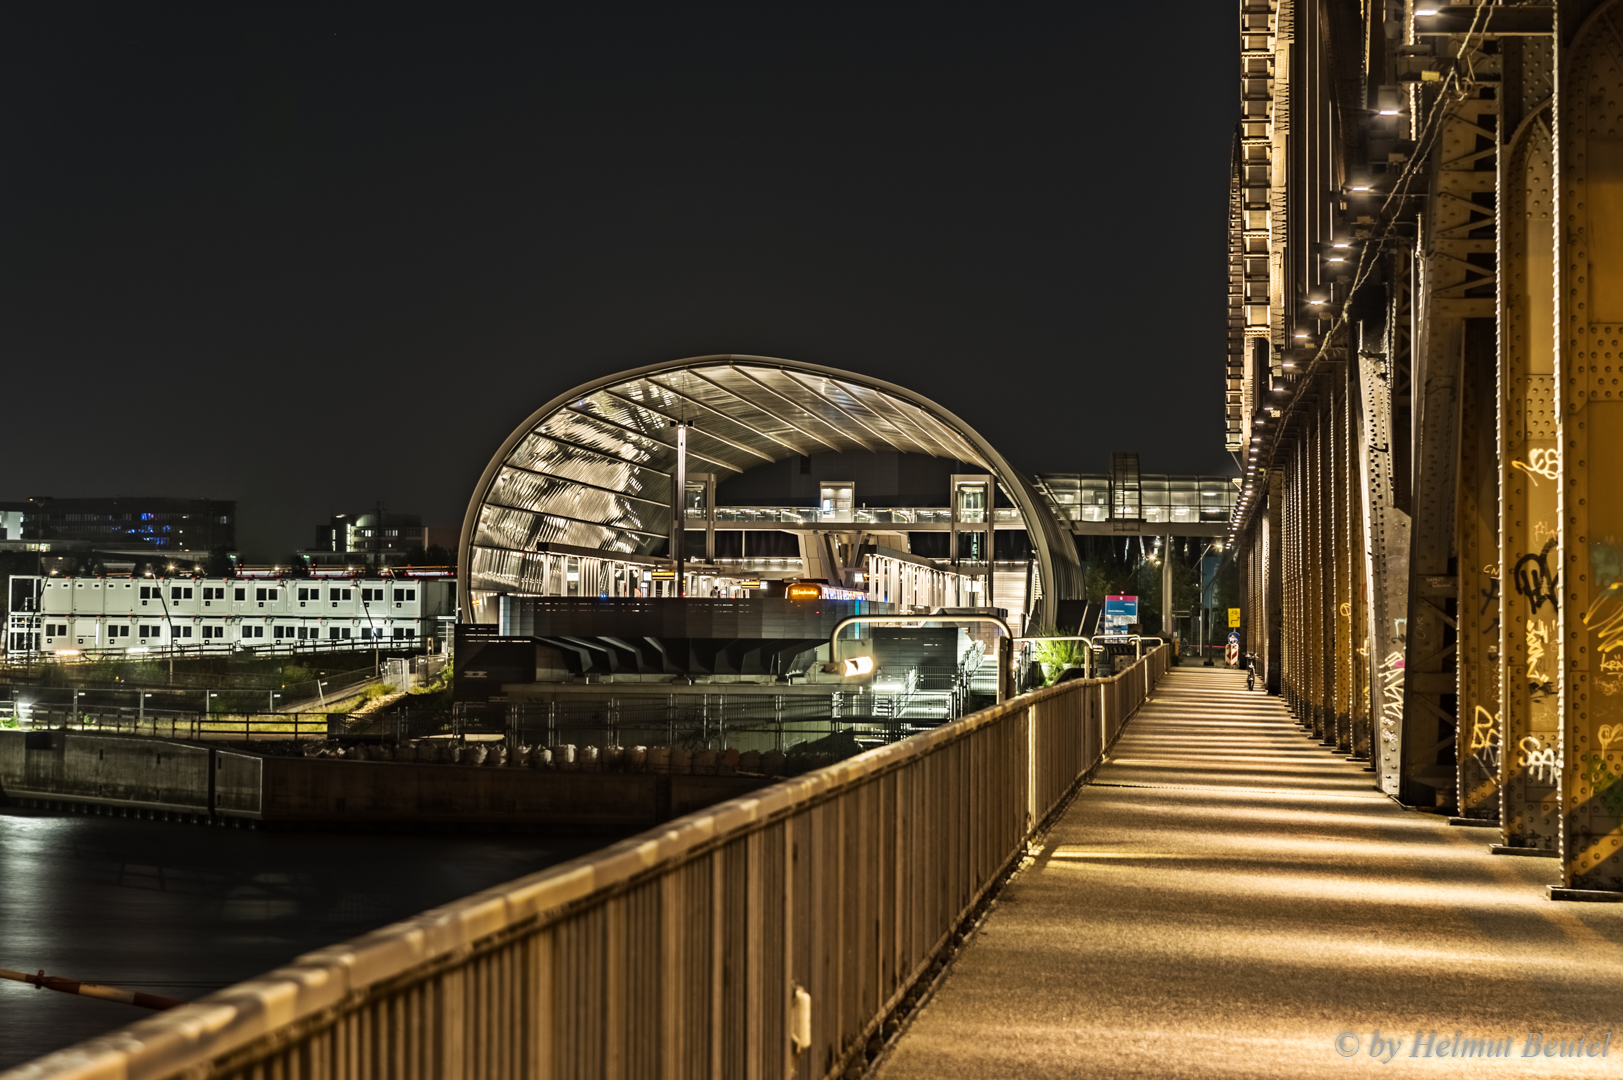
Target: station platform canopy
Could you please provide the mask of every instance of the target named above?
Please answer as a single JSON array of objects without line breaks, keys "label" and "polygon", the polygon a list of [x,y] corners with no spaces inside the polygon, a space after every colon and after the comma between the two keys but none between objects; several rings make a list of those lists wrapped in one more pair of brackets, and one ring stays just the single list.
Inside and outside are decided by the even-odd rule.
[{"label": "station platform canopy", "polygon": [[677,360],[626,371],[570,389],[538,408],[505,439],[481,475],[465,516],[458,557],[466,617],[481,623],[495,621],[494,595],[525,591],[533,577],[528,565],[551,545],[644,559],[664,554],[671,531],[672,485],[676,467],[675,423],[692,423],[687,430],[687,469],[725,479],[761,465],[822,452],[894,452],[923,455],[972,465],[994,477],[1003,496],[1021,512],[1041,582],[1036,621],[1051,624],[1057,602],[1080,594],[1080,565],[1070,538],[1034,485],[964,421],[921,394],[869,376],[777,358],[723,354]]}]

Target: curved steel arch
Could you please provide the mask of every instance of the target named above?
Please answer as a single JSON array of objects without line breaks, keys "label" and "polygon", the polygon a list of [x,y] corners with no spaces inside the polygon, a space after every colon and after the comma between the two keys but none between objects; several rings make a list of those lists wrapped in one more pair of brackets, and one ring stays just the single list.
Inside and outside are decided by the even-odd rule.
[{"label": "curved steel arch", "polygon": [[734,473],[799,454],[893,450],[973,463],[991,473],[1021,512],[1038,559],[1043,591],[1033,615],[1039,624],[1053,625],[1059,599],[1077,595],[1081,572],[1073,544],[1030,482],[964,421],[929,399],[892,383],[828,367],[768,357],[718,353],[645,366],[593,380],[556,397],[530,415],[504,441],[481,475],[465,516],[459,548],[459,589],[466,618],[480,620],[483,596],[517,580],[525,557],[540,543],[553,542],[611,552],[646,554],[668,535],[672,459],[669,429],[672,420],[696,420],[687,439],[690,469]]}]

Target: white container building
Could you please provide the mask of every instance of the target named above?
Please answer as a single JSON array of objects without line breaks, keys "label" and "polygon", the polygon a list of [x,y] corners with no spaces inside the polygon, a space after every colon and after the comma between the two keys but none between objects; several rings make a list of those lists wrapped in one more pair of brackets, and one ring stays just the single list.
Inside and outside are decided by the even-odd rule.
[{"label": "white container building", "polygon": [[270,652],[369,646],[384,640],[392,647],[412,648],[437,633],[440,618],[456,614],[454,579],[374,578],[281,579],[46,577],[12,576],[6,644],[9,655],[67,655],[154,652],[228,653],[248,650]]}]

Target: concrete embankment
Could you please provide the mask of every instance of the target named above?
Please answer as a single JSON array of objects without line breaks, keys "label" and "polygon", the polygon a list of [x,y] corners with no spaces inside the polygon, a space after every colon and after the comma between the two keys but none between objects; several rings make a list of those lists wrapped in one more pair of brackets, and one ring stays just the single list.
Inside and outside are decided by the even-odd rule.
[{"label": "concrete embankment", "polygon": [[77,803],[213,818],[302,825],[457,824],[645,828],[766,785],[766,777],[562,772],[319,758],[275,757],[147,738],[88,735],[57,731],[0,731],[0,793],[15,801]]}]

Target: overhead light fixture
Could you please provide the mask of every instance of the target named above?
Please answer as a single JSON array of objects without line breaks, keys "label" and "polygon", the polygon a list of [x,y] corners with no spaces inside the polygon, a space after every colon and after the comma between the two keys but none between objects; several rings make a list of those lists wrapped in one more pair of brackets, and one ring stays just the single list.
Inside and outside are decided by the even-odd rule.
[{"label": "overhead light fixture", "polygon": [[1350,242],[1343,240],[1339,241],[1334,241],[1331,246],[1335,249],[1346,249],[1350,247]]},{"label": "overhead light fixture", "polygon": [[1383,109],[1378,111],[1377,115],[1385,117],[1393,117],[1399,115],[1399,110],[1394,108],[1390,109]]},{"label": "overhead light fixture", "polygon": [[1417,8],[1414,13],[1415,17],[1422,18],[1435,17],[1438,13],[1438,9],[1429,7]]},{"label": "overhead light fixture", "polygon": [[1371,185],[1366,183],[1362,184],[1353,184],[1348,187],[1350,191],[1357,193],[1367,192],[1371,190]]},{"label": "overhead light fixture", "polygon": [[859,656],[842,661],[837,661],[823,665],[823,671],[828,674],[834,674],[849,677],[864,675],[871,673],[874,667],[873,656]]}]

